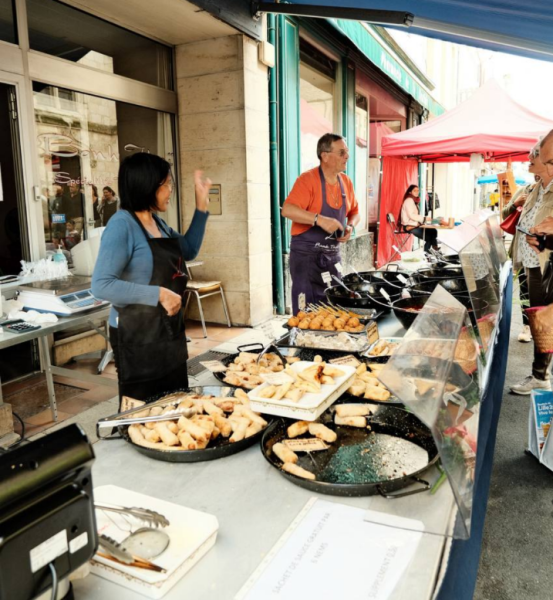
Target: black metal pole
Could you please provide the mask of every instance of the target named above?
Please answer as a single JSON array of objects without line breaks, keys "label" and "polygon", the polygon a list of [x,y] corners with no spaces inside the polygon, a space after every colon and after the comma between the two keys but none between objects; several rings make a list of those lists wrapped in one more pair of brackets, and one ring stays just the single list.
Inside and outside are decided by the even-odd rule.
[{"label": "black metal pole", "polygon": [[330,18],[363,21],[380,25],[396,25],[408,27],[412,25],[414,20],[414,14],[402,11],[377,10],[369,9],[335,7],[315,5],[299,5],[286,3],[266,2],[258,2],[254,1],[252,4],[252,13],[254,16],[260,13],[265,13],[284,14],[303,17],[320,18],[326,19]]}]

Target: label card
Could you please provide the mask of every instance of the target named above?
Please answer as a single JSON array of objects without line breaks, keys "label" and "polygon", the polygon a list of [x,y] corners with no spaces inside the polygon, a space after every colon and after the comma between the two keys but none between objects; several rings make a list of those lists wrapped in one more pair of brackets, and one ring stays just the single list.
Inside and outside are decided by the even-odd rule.
[{"label": "label card", "polygon": [[329,272],[323,272],[321,275],[322,278],[325,284],[329,285],[332,281],[332,278]]},{"label": "label card", "polygon": [[380,288],[379,290],[382,295],[389,302],[391,302],[391,299],[389,295],[385,289],[384,288]]},{"label": "label card", "polygon": [[285,373],[281,371],[281,372],[268,373],[264,373],[260,374],[261,379],[266,382],[272,385],[283,385],[288,383],[294,381],[292,377]]},{"label": "label card", "polygon": [[408,280],[403,275],[398,273],[397,276],[397,278],[401,283],[406,284],[408,283]]},{"label": "label card", "polygon": [[272,321],[267,321],[261,325],[261,329],[263,333],[269,340],[274,341],[276,338],[274,329]]},{"label": "label card", "polygon": [[289,439],[283,440],[283,443],[290,449],[295,452],[302,452],[323,451],[328,449],[329,447],[324,441],[317,438],[304,438],[300,439]]},{"label": "label card", "polygon": [[129,410],[138,408],[144,405],[146,403],[141,400],[137,400],[123,395],[120,412],[125,412]]},{"label": "label card", "polygon": [[35,573],[54,560],[68,551],[67,531],[64,529],[58,533],[34,548],[30,552],[31,572]]},{"label": "label card", "polygon": [[340,273],[343,273],[343,268],[340,262],[339,262],[335,264],[335,266],[336,270]]},{"label": "label card", "polygon": [[379,339],[379,333],[377,323],[376,321],[371,321],[368,326],[367,329],[367,335],[368,341],[372,344],[378,341]]},{"label": "label card", "polygon": [[350,354],[345,356],[329,360],[328,362],[337,365],[347,365],[355,367],[358,367],[361,363],[356,357]]},{"label": "label card", "polygon": [[213,373],[223,372],[227,371],[227,367],[222,362],[215,360],[210,361],[201,361],[200,364]]},{"label": "label card", "polygon": [[305,310],[306,306],[306,297],[305,293],[300,293],[298,297],[298,306],[301,311]]}]

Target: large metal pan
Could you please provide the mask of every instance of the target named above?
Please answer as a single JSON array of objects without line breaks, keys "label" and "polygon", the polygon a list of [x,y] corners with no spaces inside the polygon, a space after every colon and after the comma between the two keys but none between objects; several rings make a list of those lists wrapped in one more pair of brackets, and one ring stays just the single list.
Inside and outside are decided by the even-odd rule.
[{"label": "large metal pan", "polygon": [[436,280],[459,279],[464,279],[463,271],[461,267],[452,267],[450,268],[423,268],[418,270],[417,273],[422,279],[429,280]]},{"label": "large metal pan", "polygon": [[[394,296],[398,294],[398,290],[405,288],[409,279],[409,274],[404,275],[400,273],[391,271],[387,272],[373,271],[368,272],[351,273],[343,277],[344,283],[349,287],[356,284],[369,283],[374,285],[380,288],[384,288],[390,296]],[[400,281],[397,277],[399,273],[404,280],[405,281]]]},{"label": "large metal pan", "polygon": [[[298,465],[315,474],[317,480],[308,480],[281,470],[282,463],[272,451],[273,445],[287,438],[286,429],[294,421],[282,419],[275,421],[265,430],[261,444],[263,454],[270,464],[292,483],[316,493],[352,497],[379,494],[387,498],[396,498],[426,491],[431,486],[419,477],[438,461],[439,455],[430,430],[412,414],[399,407],[374,405],[373,415],[369,419],[370,429],[334,425],[335,404],[320,417],[320,421],[336,432],[338,437],[328,450],[299,454]],[[391,494],[414,483],[420,484],[417,489],[397,494]]]},{"label": "large metal pan", "polygon": [[455,296],[459,295],[468,296],[469,292],[468,291],[467,285],[464,279],[443,279],[441,280],[426,280],[414,283],[409,287],[409,293],[415,293],[415,295],[431,295],[437,286],[440,285],[448,292]]},{"label": "large metal pan", "polygon": [[[152,459],[175,463],[199,462],[217,459],[235,454],[259,442],[265,430],[263,430],[243,440],[232,443],[227,439],[220,436],[209,443],[209,446],[204,449],[171,451],[149,448],[133,443],[128,434],[128,426],[119,426],[119,433],[130,445],[140,453]],[[201,395],[211,395],[217,397],[232,397],[234,393],[234,388],[214,386],[206,386],[204,387],[194,387],[187,390],[182,390],[183,393],[191,393]],[[166,394],[149,399],[148,403],[159,402]],[[130,411],[124,414],[131,417],[133,412],[139,412],[142,408]],[[265,417],[270,425],[271,417]]]},{"label": "large metal pan", "polygon": [[[354,294],[349,293],[343,286],[331,286],[325,290],[325,294],[329,302],[348,308],[372,308],[389,310],[388,300],[382,293],[382,286],[370,283],[361,283],[348,286],[351,291],[360,295],[362,297],[356,298]],[[399,298],[401,293],[399,288],[396,293],[390,296],[392,300]]]}]

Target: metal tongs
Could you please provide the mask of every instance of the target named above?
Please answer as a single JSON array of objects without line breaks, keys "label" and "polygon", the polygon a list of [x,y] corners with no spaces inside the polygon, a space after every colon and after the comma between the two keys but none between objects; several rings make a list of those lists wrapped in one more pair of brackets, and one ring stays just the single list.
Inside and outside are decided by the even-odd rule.
[{"label": "metal tongs", "polygon": [[104,534],[99,534],[98,538],[99,544],[107,553],[98,552],[98,556],[126,565],[154,571],[156,572],[167,573],[166,569],[155,564],[148,560],[139,557],[132,554],[123,547],[122,544],[110,537]]},{"label": "metal tongs", "polygon": [[280,352],[274,342],[270,342],[265,346],[264,346],[257,359],[255,363],[259,365],[261,358],[270,350],[279,357],[282,362],[283,366],[286,366],[287,362],[285,358]]},{"label": "metal tongs", "polygon": [[96,509],[100,510],[113,512],[130,516],[142,521],[151,526],[158,527],[166,527],[170,525],[169,520],[163,515],[150,509],[135,507],[125,507],[114,505],[95,502],[94,505]]},{"label": "metal tongs", "polygon": [[156,404],[152,403],[128,411],[100,419],[97,423],[97,430],[104,428],[135,424],[136,423],[141,424],[151,422],[160,422],[174,420],[181,416],[189,418],[196,414],[196,410],[194,407],[186,408],[176,408],[163,414],[152,416],[134,416],[146,410],[153,408]]}]

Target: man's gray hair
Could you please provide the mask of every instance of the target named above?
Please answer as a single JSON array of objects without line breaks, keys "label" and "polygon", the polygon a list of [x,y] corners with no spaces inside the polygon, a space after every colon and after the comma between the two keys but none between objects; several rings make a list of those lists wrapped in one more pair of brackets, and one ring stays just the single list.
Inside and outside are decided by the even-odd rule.
[{"label": "man's gray hair", "polygon": [[540,150],[542,143],[545,138],[540,138],[530,151],[529,154],[532,159],[533,159],[537,158],[540,154]]},{"label": "man's gray hair", "polygon": [[338,141],[342,140],[346,141],[344,137],[340,135],[332,133],[327,133],[322,136],[318,141],[317,146],[317,156],[320,161],[323,152],[332,152],[332,143]]},{"label": "man's gray hair", "polygon": [[540,149],[544,144],[553,141],[553,129],[543,137],[540,140],[538,144]]}]

